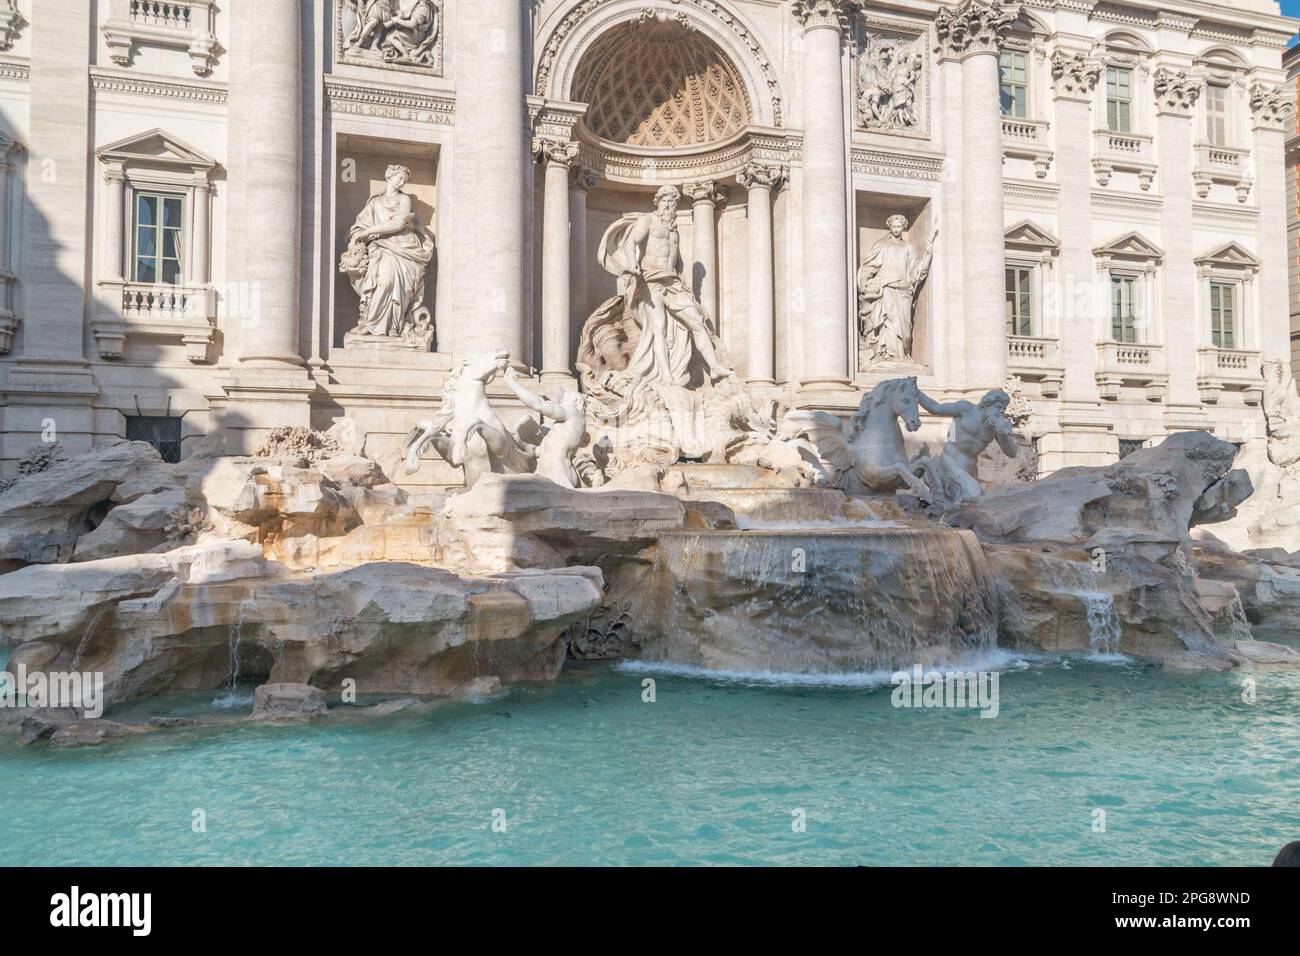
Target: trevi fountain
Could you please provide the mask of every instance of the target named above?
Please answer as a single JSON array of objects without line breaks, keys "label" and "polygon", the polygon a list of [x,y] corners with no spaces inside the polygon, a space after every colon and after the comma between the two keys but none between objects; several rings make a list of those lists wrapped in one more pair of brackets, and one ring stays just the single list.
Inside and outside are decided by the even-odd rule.
[{"label": "trevi fountain", "polygon": [[[1015,468],[1026,411],[1014,382],[975,401],[935,401],[908,375],[875,383],[848,416],[761,400],[734,372],[705,308],[682,278],[675,216],[680,190],[670,185],[607,228],[596,258],[618,286],[581,329],[578,389],[542,388],[507,349],[468,355],[448,376],[440,399],[387,460],[368,458],[356,422],[274,429],[254,455],[230,456],[215,442],[170,465],[146,442],[107,442],[76,456],[49,445],[30,455],[0,496],[0,609],[7,660],[4,755],[35,799],[7,814],[11,853],[41,816],[70,833],[109,828],[89,862],[902,862],[1238,862],[1258,858],[1293,822],[1300,593],[1300,402],[1285,367],[1268,368],[1267,461],[1237,463],[1238,447],[1200,431],[1181,432],[1105,467],[1068,467],[1033,481]],[[422,291],[430,250],[403,190],[409,171],[396,163],[357,219],[338,267],[360,293],[356,335],[396,349],[420,344],[430,325]],[[890,251],[907,223],[899,216],[864,268],[872,346],[891,356],[908,338],[910,281],[921,281],[931,258]],[[920,714],[892,706],[891,675],[939,671],[1000,675],[997,721],[960,708]],[[52,706],[25,674],[103,675],[95,710]],[[197,800],[220,826],[205,840],[125,821],[186,813]],[[1231,836],[1178,837],[1205,800],[1241,811]],[[395,482],[435,462],[455,468],[463,483],[442,493],[407,493]],[[341,836],[333,825],[353,795],[366,805],[366,839]],[[484,837],[477,817],[498,806],[516,820],[511,841]],[[917,443],[923,413],[949,425],[942,445]],[[906,832],[912,850],[891,850],[862,835]],[[789,814],[806,806],[808,839],[790,844]],[[1109,844],[1088,825],[1099,806],[1114,820]],[[415,833],[402,813],[411,804],[428,808]],[[239,833],[278,832],[241,849]],[[292,791],[303,801],[292,813],[277,800]],[[56,847],[53,862],[86,860]],[[122,779],[148,778],[147,794]]]},{"label": "trevi fountain", "polygon": [[[0,839],[7,863],[58,865],[1265,865],[1300,831],[1300,398],[1295,383],[1294,153],[1297,25],[1265,0],[0,0],[0,779]],[[419,918],[452,900],[441,884],[400,874]],[[382,931],[391,920],[363,904],[314,923]],[[313,915],[339,886],[273,878]],[[199,891],[159,916],[248,895],[242,871],[228,892]],[[999,919],[1018,894],[1000,876],[986,892]],[[930,882],[906,902],[946,912]],[[866,892],[894,925],[913,925]]]}]

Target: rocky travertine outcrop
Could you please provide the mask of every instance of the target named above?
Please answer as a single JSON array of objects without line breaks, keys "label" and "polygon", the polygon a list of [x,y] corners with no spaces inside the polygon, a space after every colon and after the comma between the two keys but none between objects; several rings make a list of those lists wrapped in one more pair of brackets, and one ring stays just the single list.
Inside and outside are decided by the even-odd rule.
[{"label": "rocky travertine outcrop", "polygon": [[0,572],[32,564],[65,562],[72,558],[79,538],[94,529],[115,506],[130,503],[143,496],[174,489],[177,482],[154,448],[145,442],[119,442],[99,446],[84,455],[54,462],[43,470],[20,478],[0,495]]},{"label": "rocky travertine outcrop", "polygon": [[[1069,467],[1029,485],[997,490],[959,504],[946,516],[950,524],[975,530],[982,540],[1001,543],[1045,543],[1096,548],[1159,560],[1170,559],[1175,552],[1190,555],[1189,529],[1201,501],[1203,518],[1211,499],[1205,495],[1231,471],[1236,447],[1200,431],[1174,434],[1158,447],[1143,449],[1108,467]],[[1231,479],[1240,488],[1241,475]]]},{"label": "rocky travertine outcrop", "polygon": [[1245,619],[1255,637],[1264,639],[1287,638],[1294,640],[1300,633],[1300,564],[1237,553],[1225,548],[1202,548],[1196,551],[1196,564],[1199,576],[1203,579],[1231,585],[1239,596]]},{"label": "rocky travertine outcrop", "polygon": [[0,617],[7,621],[6,640],[19,643],[9,663],[34,670],[103,672],[108,705],[173,690],[213,689],[233,683],[299,683],[336,691],[346,677],[356,680],[358,693],[454,695],[485,677],[505,682],[554,678],[564,657],[563,631],[595,610],[602,597],[602,575],[591,567],[466,579],[440,569],[382,562],[330,573],[296,574],[262,556],[260,547],[246,542],[223,542],[165,554],[26,568],[0,578]]},{"label": "rocky travertine outcrop", "polygon": [[654,544],[662,532],[684,528],[687,508],[673,495],[642,491],[617,490],[583,491],[565,488],[537,475],[484,475],[471,491],[449,498],[442,523],[440,564],[494,570],[517,568],[554,568],[572,564],[598,564],[604,567],[611,560],[635,557]]},{"label": "rocky travertine outcrop", "polygon": [[1009,647],[1069,653],[1122,653],[1129,656],[1160,661],[1172,668],[1224,670],[1238,663],[1231,634],[1223,633],[1197,590],[1195,581],[1147,558],[1116,553],[1099,566],[1083,550],[985,544],[984,549],[992,573],[998,582],[999,642]]}]

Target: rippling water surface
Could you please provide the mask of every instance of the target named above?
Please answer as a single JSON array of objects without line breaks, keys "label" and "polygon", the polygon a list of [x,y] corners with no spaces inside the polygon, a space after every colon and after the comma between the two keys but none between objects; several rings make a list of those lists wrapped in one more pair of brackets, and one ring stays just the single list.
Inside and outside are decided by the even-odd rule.
[{"label": "rippling water surface", "polygon": [[[1241,675],[1174,675],[1113,657],[1103,660],[1002,660],[999,716],[982,720],[976,711],[894,709],[887,675],[851,675],[827,685],[752,675],[711,676],[639,666],[571,665],[556,685],[518,689],[492,701],[443,705],[431,713],[289,725],[176,729],[98,748],[64,751],[0,742],[0,817],[7,864],[985,864],[1267,864],[1282,844],[1300,837],[1300,674],[1257,674],[1256,703],[1243,701]],[[214,695],[170,699],[162,709],[178,713],[209,707]],[[655,680],[655,703],[642,702],[645,680]],[[193,832],[194,810],[203,809],[207,832]],[[505,832],[493,830],[494,811],[503,811]],[[799,810],[807,830],[794,832]]]}]

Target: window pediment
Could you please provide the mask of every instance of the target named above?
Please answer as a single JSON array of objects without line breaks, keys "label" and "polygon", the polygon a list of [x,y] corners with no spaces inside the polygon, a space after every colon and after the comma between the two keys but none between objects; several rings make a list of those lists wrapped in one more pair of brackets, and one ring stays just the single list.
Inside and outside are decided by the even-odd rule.
[{"label": "window pediment", "polygon": [[219,164],[209,156],[159,128],[112,143],[99,149],[96,156],[103,162],[120,162],[125,165],[142,164],[189,170],[195,172],[215,170]]},{"label": "window pediment", "polygon": [[1163,251],[1135,230],[1094,248],[1093,254],[1101,260],[1126,260],[1132,262],[1138,262],[1158,264],[1164,257]]},{"label": "window pediment", "polygon": [[1004,234],[1005,245],[1009,249],[1038,252],[1056,252],[1060,245],[1059,239],[1046,230],[1026,218],[1008,228]]},{"label": "window pediment", "polygon": [[1261,263],[1259,259],[1235,241],[1230,241],[1213,248],[1195,259],[1195,265],[1204,268],[1216,268],[1255,272],[1260,268]]}]

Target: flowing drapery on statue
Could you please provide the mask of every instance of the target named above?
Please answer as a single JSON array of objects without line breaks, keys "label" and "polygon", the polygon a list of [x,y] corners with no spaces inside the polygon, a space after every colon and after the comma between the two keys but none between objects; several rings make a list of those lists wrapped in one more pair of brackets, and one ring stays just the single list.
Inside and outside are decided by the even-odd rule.
[{"label": "flowing drapery on statue", "polygon": [[347,274],[360,300],[358,322],[348,337],[396,338],[428,350],[433,330],[430,312],[424,304],[426,272],[434,253],[434,243],[414,211],[411,196],[401,190],[411,178],[407,166],[388,166],[385,191],[371,197],[356,219],[349,233],[349,245],[340,262],[340,270]]},{"label": "flowing drapery on statue", "polygon": [[[704,309],[684,281],[679,271],[680,253],[676,216],[680,190],[667,185],[657,192],[653,213],[629,213],[612,224],[601,239],[597,257],[601,267],[618,278],[618,295],[605,302],[585,324],[578,360],[599,371],[604,358],[610,369],[622,372],[628,381],[684,387],[692,382],[692,359],[700,358],[702,381],[718,381],[734,374],[718,357],[718,347]],[[633,343],[631,353],[625,362],[619,346]]]},{"label": "flowing drapery on statue", "polygon": [[889,232],[875,243],[858,271],[860,334],[869,362],[908,360],[912,358],[914,300],[917,289],[929,273],[933,256],[933,244],[938,232],[937,222],[920,255],[906,240],[907,218],[896,213],[887,220]]}]

